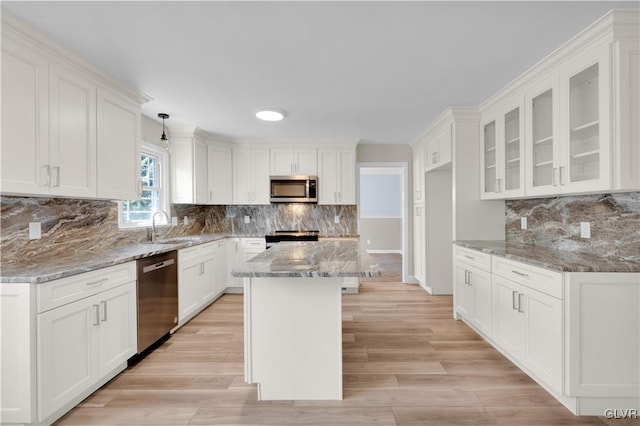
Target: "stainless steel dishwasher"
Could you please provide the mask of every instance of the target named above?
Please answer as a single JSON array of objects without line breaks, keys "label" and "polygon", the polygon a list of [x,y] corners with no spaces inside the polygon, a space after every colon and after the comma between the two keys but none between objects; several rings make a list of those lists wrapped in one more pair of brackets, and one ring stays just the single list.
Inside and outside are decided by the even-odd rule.
[{"label": "stainless steel dishwasher", "polygon": [[155,255],[137,261],[137,314],[138,318],[137,353],[139,354],[168,333],[178,323],[178,286],[177,251]]}]

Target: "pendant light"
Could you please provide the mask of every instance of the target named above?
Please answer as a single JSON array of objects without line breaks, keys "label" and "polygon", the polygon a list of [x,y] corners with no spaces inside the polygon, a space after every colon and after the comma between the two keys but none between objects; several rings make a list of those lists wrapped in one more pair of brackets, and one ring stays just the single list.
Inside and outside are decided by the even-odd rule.
[{"label": "pendant light", "polygon": [[169,114],[163,113],[158,113],[158,117],[162,119],[162,134],[160,139],[160,143],[162,147],[168,150],[170,146],[165,131],[165,122],[164,124],[165,119],[169,119],[170,118]]}]

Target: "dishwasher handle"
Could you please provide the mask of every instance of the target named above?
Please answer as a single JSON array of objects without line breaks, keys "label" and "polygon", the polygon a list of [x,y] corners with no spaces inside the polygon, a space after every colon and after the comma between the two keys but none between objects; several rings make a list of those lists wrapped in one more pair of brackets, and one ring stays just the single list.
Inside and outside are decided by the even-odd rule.
[{"label": "dishwasher handle", "polygon": [[164,261],[156,263],[155,264],[143,267],[143,273],[146,273],[150,272],[167,267],[174,264],[176,260],[172,259],[169,259]]}]

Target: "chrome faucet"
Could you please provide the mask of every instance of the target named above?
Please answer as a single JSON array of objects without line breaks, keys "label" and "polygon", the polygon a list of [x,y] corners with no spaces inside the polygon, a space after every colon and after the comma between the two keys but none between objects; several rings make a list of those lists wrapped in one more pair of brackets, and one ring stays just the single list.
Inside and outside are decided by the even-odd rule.
[{"label": "chrome faucet", "polygon": [[155,219],[157,214],[160,213],[164,215],[167,223],[168,224],[170,220],[168,214],[162,210],[157,210],[152,216],[152,225],[151,242],[155,242],[157,238],[156,231]]}]

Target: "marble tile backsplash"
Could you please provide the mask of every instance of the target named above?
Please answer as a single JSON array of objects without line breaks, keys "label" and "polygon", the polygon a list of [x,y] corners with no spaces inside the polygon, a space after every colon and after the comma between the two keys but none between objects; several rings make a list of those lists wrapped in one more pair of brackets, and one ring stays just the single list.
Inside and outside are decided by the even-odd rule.
[{"label": "marble tile backsplash", "polygon": [[[559,250],[589,252],[605,256],[612,256],[635,259],[640,258],[640,192],[631,193],[586,195],[552,198],[506,201],[506,241],[552,247]],[[591,238],[580,238],[580,222],[590,222]],[[521,217],[527,217],[527,230],[521,230]]]},{"label": "marble tile backsplash", "polygon": [[[123,230],[118,228],[118,218],[117,203],[110,201],[49,198],[28,198],[2,196],[0,200],[0,262],[5,263],[23,263],[29,259],[41,256],[49,258],[59,255],[68,255],[70,251],[96,254],[108,249],[148,241],[148,228]],[[179,218],[177,227],[159,226],[160,236],[166,238],[183,235],[195,235],[205,233],[230,233],[246,235],[261,235],[279,229],[318,229],[323,235],[351,235],[357,232],[356,206],[281,205],[236,206],[211,206],[173,205],[171,215]],[[41,222],[42,238],[37,240],[28,240],[29,222]],[[250,224],[244,224],[244,216],[250,216]],[[340,224],[335,224],[333,218],[340,215]],[[188,217],[188,224],[184,224],[184,216]]]}]

